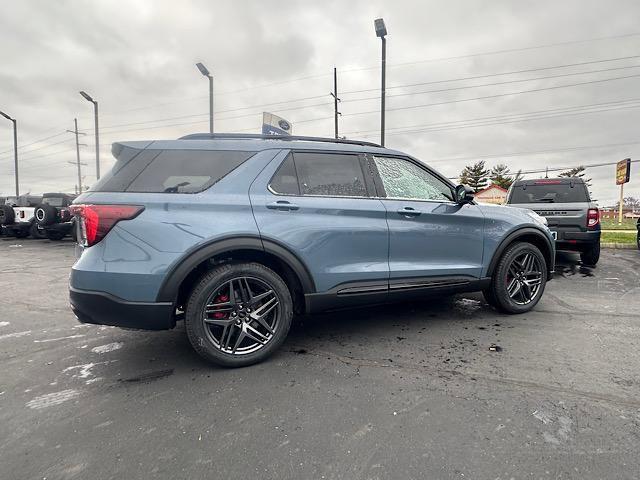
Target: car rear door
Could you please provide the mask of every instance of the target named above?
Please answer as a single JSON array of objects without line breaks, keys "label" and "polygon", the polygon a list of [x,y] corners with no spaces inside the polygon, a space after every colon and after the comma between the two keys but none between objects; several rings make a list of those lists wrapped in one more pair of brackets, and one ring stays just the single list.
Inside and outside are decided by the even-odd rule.
[{"label": "car rear door", "polygon": [[[313,276],[317,292],[332,292],[338,294],[363,294],[376,292],[385,296],[388,286],[388,232],[385,207],[374,196],[373,180],[363,155],[351,152],[315,151],[296,151],[282,150],[256,179],[249,190],[255,218],[262,238],[283,245],[301,260]],[[384,300],[378,294],[376,300]]]},{"label": "car rear door", "polygon": [[371,156],[370,160],[378,192],[386,209],[390,235],[389,257],[390,279],[390,290],[434,285],[433,286],[463,283],[480,278],[482,265],[484,216],[475,204],[460,205],[453,201],[453,189],[447,181],[418,162],[409,158],[385,156]]}]

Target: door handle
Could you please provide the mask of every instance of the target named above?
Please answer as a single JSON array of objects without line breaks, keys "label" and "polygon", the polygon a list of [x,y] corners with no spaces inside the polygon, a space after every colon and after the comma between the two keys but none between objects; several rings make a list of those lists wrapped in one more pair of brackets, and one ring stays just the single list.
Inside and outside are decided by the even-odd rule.
[{"label": "door handle", "polygon": [[283,211],[292,211],[297,210],[301,207],[288,201],[282,200],[277,201],[273,202],[267,204],[266,207],[269,209]]},{"label": "door handle", "polygon": [[413,208],[414,207],[408,207],[408,206],[397,210],[397,213],[408,218],[419,216],[422,212]]}]

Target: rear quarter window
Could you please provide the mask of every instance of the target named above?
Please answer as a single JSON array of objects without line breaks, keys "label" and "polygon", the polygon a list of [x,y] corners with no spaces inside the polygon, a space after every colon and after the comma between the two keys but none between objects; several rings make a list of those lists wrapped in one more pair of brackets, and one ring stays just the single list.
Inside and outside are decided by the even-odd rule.
[{"label": "rear quarter window", "polygon": [[252,156],[255,152],[233,151],[169,150],[154,150],[148,149],[141,151],[136,155],[118,162],[111,173],[110,177],[104,182],[100,182],[91,190],[96,191],[125,192],[164,193],[196,193],[207,189],[220,180]]}]

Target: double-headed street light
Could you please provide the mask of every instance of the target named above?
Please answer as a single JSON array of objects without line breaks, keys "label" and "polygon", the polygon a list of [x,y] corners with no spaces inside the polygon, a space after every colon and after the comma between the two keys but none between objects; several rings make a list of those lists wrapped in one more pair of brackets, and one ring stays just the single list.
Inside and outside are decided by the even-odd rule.
[{"label": "double-headed street light", "polygon": [[95,145],[96,167],[96,176],[99,181],[100,178],[100,170],[99,147],[99,131],[98,108],[98,102],[95,100],[88,94],[84,91],[79,91],[80,95],[88,101],[94,104],[94,109],[95,135]]},{"label": "double-headed street light", "polygon": [[376,36],[382,39],[382,57],[381,80],[381,145],[385,146],[385,94],[386,72],[386,40],[387,30],[383,19],[379,18],[374,21]]},{"label": "double-headed street light", "polygon": [[213,109],[214,105],[213,100],[213,77],[207,68],[200,62],[195,64],[199,70],[203,75],[209,79],[209,116],[210,132],[212,135],[214,131],[213,122]]},{"label": "double-headed street light", "polygon": [[17,136],[17,121],[13,118],[4,112],[0,111],[0,115],[9,120],[13,123],[13,129],[14,151],[14,163],[15,185],[15,192],[17,198],[19,195],[19,186],[18,163]]}]

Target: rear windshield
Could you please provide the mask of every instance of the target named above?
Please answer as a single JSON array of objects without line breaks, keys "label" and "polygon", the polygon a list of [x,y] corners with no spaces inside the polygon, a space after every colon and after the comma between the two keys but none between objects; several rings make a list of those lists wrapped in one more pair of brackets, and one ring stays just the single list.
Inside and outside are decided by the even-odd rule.
[{"label": "rear windshield", "polygon": [[118,157],[118,161],[107,175],[93,186],[92,191],[115,192],[183,193],[195,193],[200,192],[210,187],[251,157],[256,152],[230,151],[170,150],[155,150],[149,149],[132,152],[126,148]]},{"label": "rear windshield", "polygon": [[508,203],[515,204],[538,203],[578,203],[589,202],[588,193],[583,183],[574,183],[573,186],[567,182],[566,184],[547,184],[521,185],[513,187]]}]

